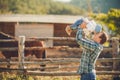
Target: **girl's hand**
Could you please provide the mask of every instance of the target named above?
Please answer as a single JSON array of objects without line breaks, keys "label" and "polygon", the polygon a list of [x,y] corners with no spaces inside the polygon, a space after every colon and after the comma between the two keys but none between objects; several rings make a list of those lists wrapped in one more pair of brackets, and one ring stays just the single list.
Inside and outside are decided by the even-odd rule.
[{"label": "girl's hand", "polygon": [[72,31],[70,27],[71,26],[67,26],[65,30],[68,35],[70,36]]}]

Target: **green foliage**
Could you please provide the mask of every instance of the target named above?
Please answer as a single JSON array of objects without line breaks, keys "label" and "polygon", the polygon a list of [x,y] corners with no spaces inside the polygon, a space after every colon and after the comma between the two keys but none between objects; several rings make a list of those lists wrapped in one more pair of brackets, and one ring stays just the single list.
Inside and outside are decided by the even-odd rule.
[{"label": "green foliage", "polygon": [[[1,73],[0,74],[0,80],[80,80],[80,76],[39,76],[35,75],[37,76],[33,75],[35,76],[26,75],[26,76],[19,74],[15,74],[16,72],[15,73],[11,72],[13,73],[3,72]],[[112,80],[112,75],[102,75],[98,76],[97,74],[97,80]]]},{"label": "green foliage", "polygon": [[110,9],[110,11],[106,14],[95,14],[91,16],[96,19],[98,21],[106,25],[107,27],[108,25],[109,30],[113,32],[110,34],[115,35],[120,35],[120,9]]},{"label": "green foliage", "polygon": [[94,13],[106,13],[112,8],[114,8],[119,9],[120,7],[119,2],[120,4],[120,0],[71,0],[70,4],[75,5],[73,6],[78,6],[78,7],[83,9],[87,11],[89,11],[90,8]]},{"label": "green foliage", "polygon": [[0,0],[0,14],[64,14],[79,15],[84,13],[84,11],[80,9],[69,4],[62,3],[53,1],[54,0]]},{"label": "green foliage", "polygon": [[3,73],[1,73],[0,76],[0,80],[33,80],[35,79],[30,76],[21,75],[11,74],[7,72]]},{"label": "green foliage", "polygon": [[111,9],[108,13],[108,20],[107,20],[109,24],[110,26],[111,24],[110,28],[112,25],[113,30],[115,33],[116,34],[120,34],[120,9]]},{"label": "green foliage", "polygon": [[8,0],[0,0],[0,13],[9,13],[9,8],[8,4],[9,4]]},{"label": "green foliage", "polygon": [[65,4],[59,2],[58,4],[58,2],[54,2],[54,5],[53,3],[49,4],[51,5],[51,10],[50,8],[49,14],[71,14],[75,15],[82,14],[84,12],[78,8],[71,5]]},{"label": "green foliage", "polygon": [[107,14],[100,13],[98,14],[94,14],[90,16],[96,19],[97,20],[106,22],[104,21],[106,21],[108,17]]}]

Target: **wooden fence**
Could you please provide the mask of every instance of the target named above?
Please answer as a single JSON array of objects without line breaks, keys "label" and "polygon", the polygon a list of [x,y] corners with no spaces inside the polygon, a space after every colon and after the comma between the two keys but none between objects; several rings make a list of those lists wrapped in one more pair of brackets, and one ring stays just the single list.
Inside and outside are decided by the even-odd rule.
[{"label": "wooden fence", "polygon": [[[18,49],[17,47],[15,48],[0,48],[0,51],[7,51],[5,50],[11,51],[18,50],[19,57],[17,58],[11,59],[11,61],[8,63],[10,64],[13,65],[17,65],[20,67],[16,68],[9,68],[11,69],[5,68],[0,68],[0,71],[10,71],[12,70],[23,71],[27,72],[25,74],[31,75],[48,76],[64,76],[79,75],[76,72],[77,69],[79,65],[80,59],[78,58],[54,58],[38,59],[34,59],[30,60],[29,58],[25,58],[24,55],[24,49],[34,50],[32,49],[51,48],[47,46],[45,47],[29,47],[25,48],[24,44],[25,42],[26,41],[24,36],[20,36],[18,40]],[[96,67],[97,71],[97,74],[102,75],[106,75],[104,74],[111,75],[120,75],[120,71],[118,67],[120,67],[117,65],[120,65],[119,62],[120,64],[119,49],[119,39],[114,38],[110,41],[112,41],[112,48],[106,48],[103,50],[108,49],[106,50],[111,50],[114,52],[110,52],[113,54],[113,58],[99,58],[97,61]],[[64,37],[50,37],[48,38],[39,38],[33,39],[36,40],[41,40],[47,42],[45,41],[52,40],[70,40],[74,41],[75,40],[74,38]],[[47,65],[49,66],[43,67],[26,68],[23,66],[32,65],[30,64],[34,65],[33,64],[38,66],[39,65]],[[6,60],[2,60],[4,59],[0,60],[0,64],[5,65],[9,64],[6,62]],[[98,65],[101,63],[105,63],[114,64],[112,65],[106,66]],[[0,40],[0,42],[7,42],[16,41],[11,39],[12,40]],[[34,40],[32,39],[27,39],[28,41],[32,41]],[[40,69],[45,69],[45,71],[40,71]]]}]

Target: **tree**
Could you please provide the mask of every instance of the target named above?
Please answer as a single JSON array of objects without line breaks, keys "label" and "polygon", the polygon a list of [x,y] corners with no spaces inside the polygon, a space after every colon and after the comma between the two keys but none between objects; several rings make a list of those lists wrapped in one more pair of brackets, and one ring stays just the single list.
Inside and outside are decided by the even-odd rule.
[{"label": "tree", "polygon": [[9,8],[8,3],[9,5],[9,0],[0,0],[0,13],[9,13]]},{"label": "tree", "polygon": [[[92,17],[98,21],[100,22],[98,23],[101,23],[107,26],[109,30],[109,33],[110,31],[112,35],[114,36],[119,35],[120,37],[120,21],[119,23],[120,19],[120,9],[110,9],[110,12],[109,10],[107,14],[100,13],[98,14],[93,14]],[[103,28],[105,27],[104,25]],[[111,31],[112,31],[113,32],[111,32]]]},{"label": "tree", "polygon": [[60,2],[56,2],[52,0],[0,0],[0,14],[6,14],[10,13],[13,14],[57,14],[61,15],[60,14],[79,15],[84,13],[84,11],[79,8],[72,6],[74,5],[66,4],[61,2],[60,4]]},{"label": "tree", "polygon": [[115,34],[120,35],[120,9],[111,9],[108,13],[108,20],[107,18],[108,25],[112,30],[113,28],[113,32],[114,30]]},{"label": "tree", "polygon": [[95,13],[106,13],[112,8],[114,8],[119,9],[120,7],[119,2],[120,4],[120,0],[71,0],[70,4],[71,4],[78,7],[83,9],[89,12],[89,10],[91,10]]}]

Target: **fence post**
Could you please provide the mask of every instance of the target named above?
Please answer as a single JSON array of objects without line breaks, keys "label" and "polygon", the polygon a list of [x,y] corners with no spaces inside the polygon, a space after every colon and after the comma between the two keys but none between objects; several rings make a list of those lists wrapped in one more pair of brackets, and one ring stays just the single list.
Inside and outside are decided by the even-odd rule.
[{"label": "fence post", "polygon": [[24,69],[24,51],[25,45],[24,47],[25,40],[25,36],[19,36],[18,47],[18,53],[19,63],[19,67],[20,69]]},{"label": "fence post", "polygon": [[[118,58],[119,56],[119,39],[115,38],[113,38],[112,41],[112,52],[113,58]],[[117,69],[118,65],[117,67],[118,63],[118,62],[114,60],[113,63],[113,70],[117,70]]]}]

